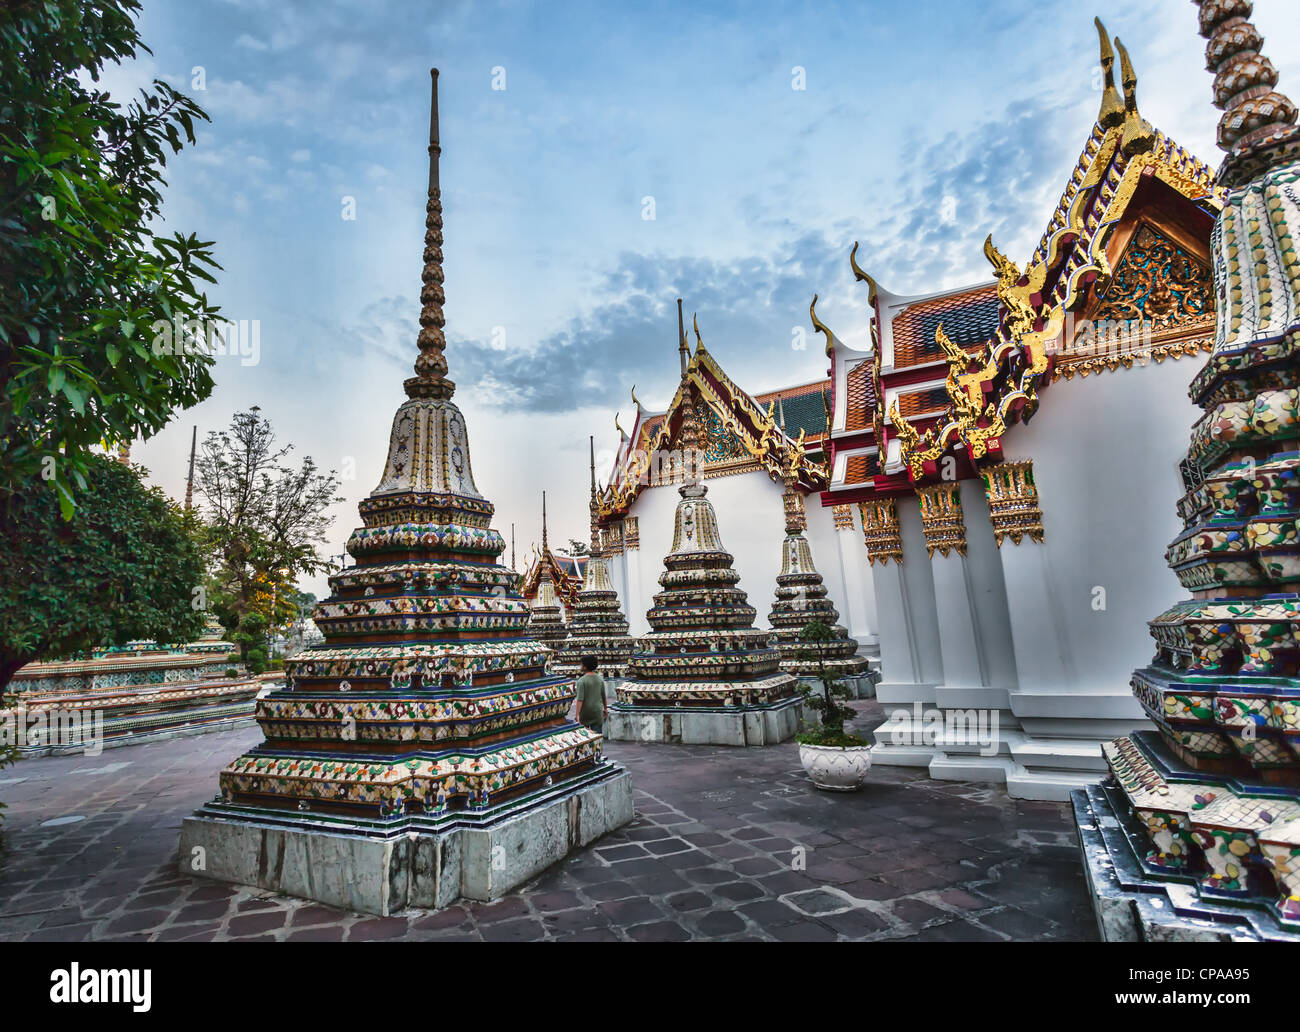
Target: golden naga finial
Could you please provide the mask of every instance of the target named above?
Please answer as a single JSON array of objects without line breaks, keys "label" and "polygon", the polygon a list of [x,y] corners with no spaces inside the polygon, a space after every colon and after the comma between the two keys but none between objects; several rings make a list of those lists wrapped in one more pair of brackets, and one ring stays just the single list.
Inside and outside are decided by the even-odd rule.
[{"label": "golden naga finial", "polygon": [[1155,143],[1150,126],[1139,115],[1136,98],[1136,88],[1137,80],[1127,51],[1120,40],[1116,37],[1115,44],[1120,56],[1124,96],[1125,119],[1121,147],[1124,154],[1129,157],[1150,151]]},{"label": "golden naga finial", "polygon": [[614,424],[619,433],[621,438],[626,437],[626,433],[621,426],[619,422],[619,415],[616,411],[614,419]]},{"label": "golden naga finial", "polygon": [[874,278],[860,268],[856,261],[856,255],[859,243],[855,241],[850,254],[850,262],[856,281],[865,282],[869,285],[869,303],[875,304],[878,291],[878,285]]},{"label": "golden naga finial", "polygon": [[706,350],[702,340],[698,325],[698,318],[697,313],[693,313],[693,331],[695,335],[697,343],[696,348],[696,353]]},{"label": "golden naga finial", "polygon": [[1114,55],[1106,29],[1099,17],[1094,19],[1100,42],[1100,61],[1104,79],[1103,95],[1100,109],[1097,119],[1098,123],[1106,129],[1114,128],[1124,123],[1125,108],[1116,88],[1113,69]]},{"label": "golden naga finial", "polygon": [[633,385],[631,389],[631,399],[638,410],[642,409],[643,407],[635,393],[635,385]]},{"label": "golden naga finial", "polygon": [[916,453],[920,440],[920,435],[900,412],[897,395],[890,404],[889,416],[899,438],[901,456],[911,472],[914,479],[919,479],[923,472],[922,461]]},{"label": "golden naga finial", "polygon": [[825,335],[827,341],[825,352],[829,357],[833,352],[835,339],[833,334],[829,329],[817,316],[815,310],[815,305],[819,295],[815,293],[810,306],[810,318],[815,331]]}]

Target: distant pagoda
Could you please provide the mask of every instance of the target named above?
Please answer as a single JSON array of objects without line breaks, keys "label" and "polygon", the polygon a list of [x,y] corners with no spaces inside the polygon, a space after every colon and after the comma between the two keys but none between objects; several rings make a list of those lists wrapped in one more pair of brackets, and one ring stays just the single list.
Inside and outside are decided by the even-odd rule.
[{"label": "distant pagoda", "polygon": [[499,562],[505,540],[489,526],[494,508],[474,486],[466,426],[446,375],[436,70],[432,72],[429,185],[416,375],[404,381],[407,400],[396,410],[381,484],[359,506],[363,523],[346,546],[357,562],[329,578],[333,595],[317,605],[313,617],[326,640],[285,662],[288,686],[259,700],[257,716],[267,740],[228,765],[220,775],[220,796],[183,823],[180,871],[264,888],[382,915],[407,905],[443,906],[460,897],[491,900],[632,816],[631,787],[626,771],[602,758],[602,737],[566,719],[573,697],[573,681],[545,673],[549,649],[526,635],[527,606],[517,589],[518,577]]},{"label": "distant pagoda", "polygon": [[546,506],[545,493],[543,491],[542,520],[542,550],[539,557],[540,575],[537,594],[531,604],[527,627],[529,636],[552,649],[557,649],[570,634],[564,620],[563,609],[557,598],[549,564],[545,561],[549,549],[547,537]]},{"label": "distant pagoda", "polygon": [[552,664],[552,671],[570,676],[580,674],[582,657],[594,657],[602,674],[610,679],[623,677],[636,640],[628,635],[629,624],[622,611],[617,594],[610,581],[607,564],[600,548],[598,517],[599,509],[596,486],[593,436],[589,439],[590,457],[590,498],[589,505],[591,542],[582,588],[577,597],[569,627],[570,638],[561,647]]},{"label": "distant pagoda", "polygon": [[696,389],[687,376],[688,354],[679,303],[679,347],[682,364],[680,458],[674,465],[683,482],[675,515],[673,543],[659,582],[664,590],[656,594],[647,618],[652,630],[637,640],[637,650],[628,661],[628,680],[617,686],[617,702],[611,706],[606,731],[610,739],[732,745],[759,745],[787,740],[797,731],[801,709],[796,677],[780,671],[780,655],[769,643],[770,632],[752,626],[756,613],[738,584],[740,577],[720,538],[715,512],[701,481]]},{"label": "distant pagoda", "polygon": [[[769,614],[769,621],[774,630],[774,643],[781,657],[780,670],[806,678],[815,678],[823,669],[850,688],[858,698],[872,695],[874,682],[868,657],[858,656],[858,644],[838,622],[839,615],[824,586],[822,576],[815,568],[810,547],[805,535],[807,523],[803,496],[797,485],[797,469],[803,450],[803,431],[784,463],[784,484],[783,503],[786,535],[782,547],[782,571],[777,577],[776,600]],[[834,640],[823,644],[821,659],[800,658],[800,652],[812,647],[799,639],[808,624],[817,619],[831,628]]]},{"label": "distant pagoda", "polygon": [[[1073,793],[1076,817],[1102,934],[1106,939],[1300,940],[1300,556],[1296,530],[1300,507],[1300,361],[1300,266],[1295,243],[1300,234],[1300,140],[1296,104],[1274,90],[1279,74],[1261,49],[1248,0],[1197,0],[1216,105],[1223,110],[1217,140],[1226,153],[1217,181],[1230,190],[1212,235],[1217,332],[1210,360],[1192,382],[1191,397],[1206,413],[1195,424],[1183,470],[1185,493],[1176,506],[1185,528],[1168,547],[1167,561],[1191,595],[1150,622],[1157,655],[1131,677],[1134,692],[1158,731],[1140,731],[1102,747],[1111,775],[1102,785]],[[1127,94],[1132,72],[1119,44]]]}]

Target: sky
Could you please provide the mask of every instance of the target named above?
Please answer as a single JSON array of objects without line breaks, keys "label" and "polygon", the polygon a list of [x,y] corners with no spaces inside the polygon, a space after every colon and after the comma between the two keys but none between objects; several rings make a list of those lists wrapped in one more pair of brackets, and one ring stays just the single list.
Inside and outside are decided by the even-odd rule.
[{"label": "sky", "polygon": [[[257,359],[218,357],[213,395],[131,452],[168,494],[182,498],[191,432],[221,432],[235,413],[258,404],[284,443],[347,475],[326,554],[338,555],[359,520],[355,506],[379,481],[392,420],[414,361],[427,168],[429,67],[439,67],[449,371],[469,427],[475,477],[506,536],[515,524],[520,560],[540,537],[541,492],[547,489],[551,544],[587,539],[588,434],[595,434],[599,469],[608,468],[616,443],[615,412],[632,425],[631,387],[649,410],[664,408],[678,380],[675,298],[683,297],[713,355],[752,393],[824,377],[826,357],[808,322],[808,302],[819,293],[818,314],[844,341],[864,345],[869,332],[865,287],[854,284],[847,253],[859,241],[858,263],[891,292],[922,294],[991,278],[980,246],[986,234],[1020,263],[1039,239],[1094,120],[1101,95],[1095,14],[1131,51],[1141,114],[1189,150],[1217,166],[1210,77],[1190,0],[1041,0],[782,3],[435,2],[431,0],[144,0],[139,31],[153,53],[108,70],[103,81],[118,96],[160,77],[195,98],[213,119],[168,167],[163,232],[192,232],[214,243],[224,273],[211,295],[228,319],[257,322]],[[1293,0],[1258,0],[1254,20],[1291,96],[1300,96],[1300,22],[1286,16]],[[325,596],[324,577],[300,585]]]}]

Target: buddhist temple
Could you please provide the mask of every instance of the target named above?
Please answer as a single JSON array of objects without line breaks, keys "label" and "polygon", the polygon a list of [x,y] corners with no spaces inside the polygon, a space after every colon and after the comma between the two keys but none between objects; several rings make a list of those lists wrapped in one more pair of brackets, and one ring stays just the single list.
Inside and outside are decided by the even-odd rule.
[{"label": "buddhist temple", "polygon": [[632,819],[631,783],[626,770],[602,757],[602,736],[567,719],[574,693],[572,680],[546,673],[550,649],[527,635],[528,606],[517,590],[518,576],[499,562],[507,544],[490,523],[495,509],[474,484],[466,420],[454,401],[446,358],[436,69],[432,73],[428,195],[417,358],[392,426],[387,459],[377,487],[359,506],[362,524],[347,543],[356,563],[330,576],[331,596],[315,608],[314,619],[326,640],[286,661],[287,686],[259,700],[257,717],[266,739],[220,772],[218,797],[183,823],[180,853],[181,872],[287,893],[362,912],[385,914],[409,905],[440,907],[461,898],[493,900],[568,853]]},{"label": "buddhist temple", "polygon": [[[652,631],[640,637],[627,666],[628,679],[617,686],[617,702],[610,706],[606,731],[611,739],[692,744],[759,745],[785,741],[797,731],[802,709],[795,676],[780,671],[780,653],[769,644],[770,632],[753,626],[756,613],[739,584],[740,576],[722,541],[716,514],[707,496],[708,488],[699,472],[701,435],[696,384],[691,375],[707,355],[696,324],[697,353],[689,357],[678,302],[681,380],[675,401],[676,425],[663,431],[675,454],[662,473],[679,484],[672,543],[659,582],[662,588],[646,616]],[[802,475],[803,460],[791,457],[793,479]]]},{"label": "buddhist temple", "polygon": [[605,559],[600,550],[599,513],[595,467],[594,438],[589,440],[590,460],[590,498],[589,502],[591,542],[582,588],[575,600],[568,639],[561,644],[551,667],[553,671],[570,676],[580,676],[582,658],[589,656],[597,660],[599,672],[608,680],[622,678],[635,643],[628,634],[629,624],[622,611],[617,593],[611,584]]},{"label": "buddhist temple", "polygon": [[552,566],[544,558],[548,553],[545,493],[543,493],[542,522],[543,532],[542,549],[535,564],[538,575],[536,591],[533,597],[529,599],[529,615],[527,630],[530,637],[553,649],[557,648],[568,637],[569,631],[565,623],[563,609],[560,605],[552,578]]},{"label": "buddhist temple", "polygon": [[[1075,811],[1100,932],[1105,940],[1300,940],[1300,751],[1296,732],[1300,690],[1300,551],[1295,528],[1300,506],[1300,410],[1296,352],[1300,336],[1300,264],[1294,243],[1300,232],[1300,134],[1295,103],[1276,91],[1278,72],[1264,54],[1249,0],[1198,0],[1199,22],[1216,106],[1222,110],[1217,141],[1226,154],[1215,181],[1225,192],[1211,237],[1216,322],[1210,358],[1191,381],[1190,396],[1199,409],[1181,465],[1182,490],[1175,507],[1182,529],[1171,536],[1163,556],[1188,595],[1148,621],[1156,655],[1130,677],[1132,690],[1155,729],[1138,731],[1104,746],[1108,778],[1074,795]],[[1149,485],[1154,497],[1168,475]]]}]

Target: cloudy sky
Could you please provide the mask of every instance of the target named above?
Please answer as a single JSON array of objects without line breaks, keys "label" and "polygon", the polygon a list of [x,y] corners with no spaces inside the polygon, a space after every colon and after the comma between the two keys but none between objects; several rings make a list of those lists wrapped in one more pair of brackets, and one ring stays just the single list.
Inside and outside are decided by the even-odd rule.
[{"label": "cloudy sky", "polygon": [[[329,551],[337,554],[357,521],[355,505],[378,481],[390,423],[416,350],[430,67],[439,66],[449,362],[470,429],[477,485],[496,503],[499,530],[516,523],[521,556],[540,535],[540,491],[549,490],[552,541],[586,537],[587,434],[607,453],[615,446],[614,411],[630,426],[630,386],[649,408],[667,404],[677,372],[675,297],[682,296],[722,365],[753,392],[811,380],[826,372],[818,340],[798,348],[812,293],[820,292],[819,315],[847,341],[866,338],[865,290],[852,284],[847,251],[859,239],[859,262],[891,290],[918,294],[988,278],[980,244],[987,232],[1018,261],[1035,245],[1089,129],[1100,98],[1094,13],[1132,52],[1143,116],[1193,151],[1217,164],[1209,77],[1189,0],[1050,0],[636,4],[406,0],[146,0],[140,31],[153,52],[105,77],[115,93],[161,77],[196,97],[213,121],[170,167],[166,226],[213,240],[225,273],[214,295],[227,317],[259,322],[260,361],[219,358],[214,395],[132,453],[168,493],[181,497],[191,428],[221,430],[236,411],[259,404],[283,439],[329,468],[351,469]],[[1258,0],[1255,21],[1291,95],[1300,94],[1300,25],[1287,17],[1292,0]]]}]

